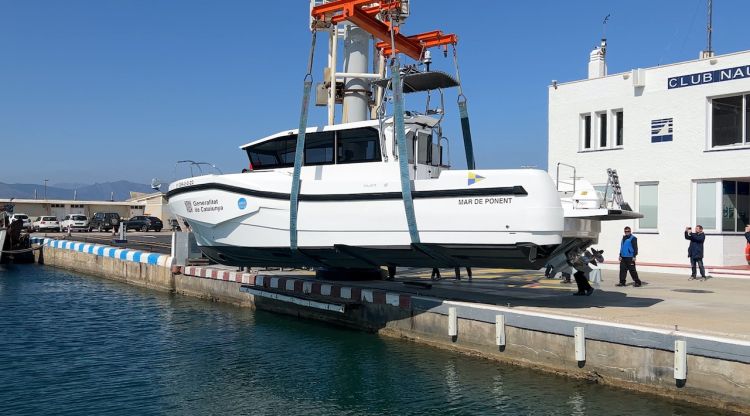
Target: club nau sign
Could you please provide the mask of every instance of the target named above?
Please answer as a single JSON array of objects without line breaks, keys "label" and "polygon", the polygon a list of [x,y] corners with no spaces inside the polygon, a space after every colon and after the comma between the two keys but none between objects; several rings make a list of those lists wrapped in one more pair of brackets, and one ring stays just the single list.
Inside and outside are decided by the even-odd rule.
[{"label": "club nau sign", "polygon": [[722,69],[694,74],[672,77],[668,79],[668,89],[686,87],[724,81],[746,78],[750,78],[750,65]]}]

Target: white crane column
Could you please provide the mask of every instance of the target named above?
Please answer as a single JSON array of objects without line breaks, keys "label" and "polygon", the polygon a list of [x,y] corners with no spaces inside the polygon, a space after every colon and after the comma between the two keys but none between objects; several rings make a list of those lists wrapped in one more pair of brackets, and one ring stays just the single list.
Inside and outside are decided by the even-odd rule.
[{"label": "white crane column", "polygon": [[[367,73],[368,69],[370,47],[369,42],[370,37],[364,30],[352,25],[347,25],[344,37],[344,71],[347,73]],[[346,78],[344,84],[343,119],[343,123],[369,120],[369,81],[363,78]]]}]

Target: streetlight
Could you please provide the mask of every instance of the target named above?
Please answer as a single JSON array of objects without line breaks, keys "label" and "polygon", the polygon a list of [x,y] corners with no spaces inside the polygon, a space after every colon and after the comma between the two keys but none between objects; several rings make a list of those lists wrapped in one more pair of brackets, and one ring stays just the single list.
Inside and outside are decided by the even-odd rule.
[{"label": "streetlight", "polygon": [[44,199],[47,200],[47,185],[48,179],[44,179]]}]

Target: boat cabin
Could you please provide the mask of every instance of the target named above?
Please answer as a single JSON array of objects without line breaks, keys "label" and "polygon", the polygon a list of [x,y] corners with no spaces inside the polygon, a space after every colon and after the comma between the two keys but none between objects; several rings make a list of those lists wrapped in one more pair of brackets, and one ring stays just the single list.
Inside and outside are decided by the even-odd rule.
[{"label": "boat cabin", "polygon": [[[379,120],[374,120],[328,126],[308,128],[305,134],[305,146],[303,166],[330,165],[341,165],[365,163],[397,163],[397,148],[394,141],[392,117],[380,124]],[[413,179],[426,179],[439,177],[440,170],[450,168],[446,138],[439,137],[437,126],[439,122],[436,118],[420,115],[405,118],[407,149]],[[298,131],[292,130],[273,135],[241,146],[247,153],[252,170],[292,169],[294,164]]]}]

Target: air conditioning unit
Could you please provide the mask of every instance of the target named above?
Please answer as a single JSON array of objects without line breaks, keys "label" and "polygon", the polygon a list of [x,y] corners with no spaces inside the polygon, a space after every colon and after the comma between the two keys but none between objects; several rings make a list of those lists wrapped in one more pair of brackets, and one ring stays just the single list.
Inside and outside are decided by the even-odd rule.
[{"label": "air conditioning unit", "polygon": [[634,88],[639,88],[645,87],[646,83],[646,70],[639,68],[637,69],[633,69],[631,73],[631,77]]}]

